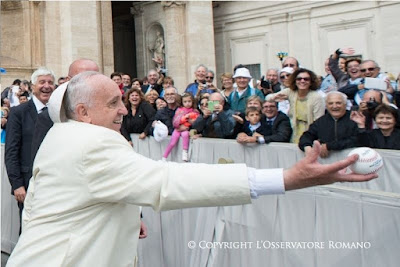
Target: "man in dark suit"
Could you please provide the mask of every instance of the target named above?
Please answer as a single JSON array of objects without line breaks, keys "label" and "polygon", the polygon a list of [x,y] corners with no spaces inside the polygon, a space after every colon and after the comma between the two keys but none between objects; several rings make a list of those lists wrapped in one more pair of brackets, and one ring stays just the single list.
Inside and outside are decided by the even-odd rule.
[{"label": "man in dark suit", "polygon": [[145,94],[151,90],[152,89],[156,90],[159,94],[161,93],[162,89],[163,89],[161,84],[158,83],[160,78],[160,75],[156,70],[152,69],[148,71],[147,77],[148,81],[148,85],[142,85],[141,88],[142,92]]},{"label": "man in dark suit", "polygon": [[[33,134],[32,147],[32,163],[40,146],[47,133],[53,125],[54,123],[50,117],[47,109],[39,114],[35,126],[35,130]],[[68,81],[57,88],[58,91],[62,91],[64,92],[67,86],[70,79],[76,75],[82,72],[89,71],[94,71],[98,72],[99,68],[97,64],[93,61],[89,59],[77,59],[70,65],[68,75],[66,78]]]},{"label": "man in dark suit", "polygon": [[55,79],[53,71],[44,68],[40,68],[32,74],[31,80],[32,80],[33,95],[31,100],[11,109],[8,119],[5,149],[5,163],[12,190],[21,212],[23,208],[23,203],[25,199],[26,193],[32,173],[33,160],[31,154],[32,139],[38,114],[47,109],[46,105],[55,87],[54,83]]},{"label": "man in dark suit", "polygon": [[239,133],[236,140],[240,143],[254,143],[267,144],[271,142],[289,142],[292,134],[292,130],[290,122],[288,116],[278,110],[277,103],[273,101],[265,101],[262,106],[262,111],[263,115],[261,119],[261,128],[258,132],[253,134],[253,136],[249,136],[245,133]]}]

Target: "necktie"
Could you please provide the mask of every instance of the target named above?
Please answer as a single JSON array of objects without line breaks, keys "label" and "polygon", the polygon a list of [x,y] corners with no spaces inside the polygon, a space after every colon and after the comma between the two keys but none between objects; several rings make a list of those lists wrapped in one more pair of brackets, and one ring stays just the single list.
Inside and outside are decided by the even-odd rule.
[{"label": "necktie", "polygon": [[47,110],[47,106],[43,107],[39,112],[39,114],[46,110]]},{"label": "necktie", "polygon": [[267,120],[266,125],[266,134],[265,134],[266,136],[271,135],[272,135],[272,120]]}]

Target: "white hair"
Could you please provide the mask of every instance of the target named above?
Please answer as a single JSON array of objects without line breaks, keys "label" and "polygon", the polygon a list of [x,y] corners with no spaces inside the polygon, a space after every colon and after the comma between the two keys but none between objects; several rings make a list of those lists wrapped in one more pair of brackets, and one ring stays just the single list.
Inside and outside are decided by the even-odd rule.
[{"label": "white hair", "polygon": [[196,71],[200,68],[202,67],[205,68],[206,73],[210,71],[209,70],[204,64],[199,64],[195,69]]},{"label": "white hair", "polygon": [[348,99],[347,95],[341,92],[337,91],[331,91],[327,93],[325,99],[327,101],[328,101],[328,97],[331,95],[338,95],[342,97],[343,101],[343,103],[347,103],[347,99]]},{"label": "white hair", "polygon": [[171,86],[171,87],[166,88],[165,91],[170,89],[174,89],[174,91],[177,95],[178,93],[178,91],[176,87]]},{"label": "white hair", "polygon": [[88,71],[79,74],[73,77],[69,82],[66,93],[64,99],[64,106],[66,110],[66,114],[67,118],[71,119],[75,119],[75,109],[78,104],[84,104],[89,107],[92,105],[92,100],[95,89],[88,81],[94,77],[94,76],[101,75],[100,73],[92,71]]},{"label": "white hair", "polygon": [[39,76],[44,76],[51,75],[53,79],[53,81],[55,81],[55,77],[54,72],[50,70],[45,67],[40,67],[32,74],[31,79],[32,84],[36,84],[37,80]]}]

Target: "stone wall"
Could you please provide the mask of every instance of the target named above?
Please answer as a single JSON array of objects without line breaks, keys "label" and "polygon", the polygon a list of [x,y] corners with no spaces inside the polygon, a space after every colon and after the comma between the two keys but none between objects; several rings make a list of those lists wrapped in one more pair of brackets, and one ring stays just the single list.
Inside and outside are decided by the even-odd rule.
[{"label": "stone wall", "polygon": [[303,66],[311,69],[324,76],[324,59],[339,47],[354,47],[357,54],[362,54],[364,59],[375,59],[384,71],[395,73],[399,73],[400,51],[395,48],[400,46],[400,32],[397,30],[400,26],[398,15],[400,11],[400,3],[396,1],[374,1],[324,2],[320,1],[292,2],[266,1],[256,2],[218,2],[214,8],[214,27],[216,44],[217,70],[217,76],[226,71],[232,71],[233,66],[238,63],[251,64],[260,64],[263,75],[268,68],[275,67],[280,67],[280,62],[276,56],[277,52],[284,51],[297,58]]},{"label": "stone wall", "polygon": [[45,2],[11,1],[9,2],[1,2],[1,67],[6,68],[7,74],[1,76],[1,84],[5,87],[11,84],[13,80],[17,78],[30,80],[31,73],[40,66],[45,66],[54,71],[57,77],[68,75],[68,68],[71,62],[78,58],[88,58],[97,62],[104,73],[108,75],[114,70],[111,7],[110,2],[102,2],[92,1],[88,2],[52,1]]}]

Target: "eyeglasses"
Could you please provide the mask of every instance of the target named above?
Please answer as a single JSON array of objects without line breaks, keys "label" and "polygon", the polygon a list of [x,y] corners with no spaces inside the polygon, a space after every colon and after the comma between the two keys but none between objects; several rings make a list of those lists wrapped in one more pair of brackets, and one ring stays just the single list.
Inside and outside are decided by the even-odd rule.
[{"label": "eyeglasses", "polygon": [[263,109],[272,109],[276,108],[276,105],[272,105],[274,106],[263,106]]},{"label": "eyeglasses", "polygon": [[296,77],[296,81],[299,81],[303,80],[307,82],[311,80],[310,79],[309,77]]},{"label": "eyeglasses", "polygon": [[215,77],[206,76],[206,79],[210,79],[213,80],[214,78]]},{"label": "eyeglasses", "polygon": [[360,69],[361,72],[366,72],[368,70],[370,72],[374,71],[376,68],[376,67],[371,68],[373,67],[365,69]]},{"label": "eyeglasses", "polygon": [[282,75],[281,77],[280,75],[280,79],[282,79],[282,80],[287,78],[291,75]]},{"label": "eyeglasses", "polygon": [[291,67],[291,68],[295,67],[295,64],[284,64],[283,67]]}]

